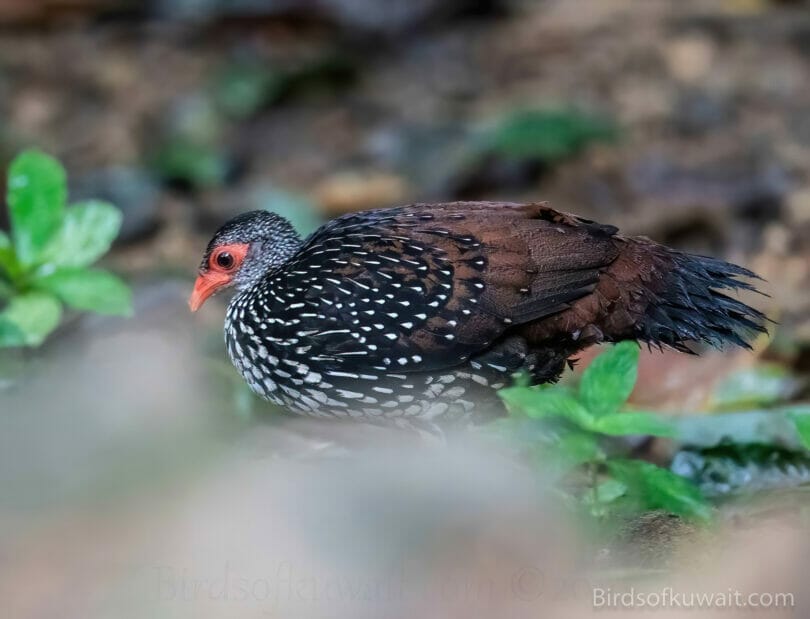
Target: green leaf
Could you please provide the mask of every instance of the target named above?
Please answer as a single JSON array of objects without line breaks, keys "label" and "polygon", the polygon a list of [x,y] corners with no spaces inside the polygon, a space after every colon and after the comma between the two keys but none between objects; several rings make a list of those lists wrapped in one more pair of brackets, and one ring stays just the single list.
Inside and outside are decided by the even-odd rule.
[{"label": "green leaf", "polygon": [[57,232],[62,223],[66,198],[66,182],[65,171],[59,162],[44,153],[32,150],[24,152],[15,158],[10,167],[8,177],[7,198],[12,227],[12,234],[18,260],[26,266],[36,263],[40,254]]},{"label": "green leaf", "polygon": [[601,503],[609,503],[625,495],[628,489],[625,484],[614,479],[609,479],[597,485],[596,492],[596,500]]},{"label": "green leaf", "polygon": [[29,346],[38,346],[58,326],[61,315],[61,303],[52,295],[44,292],[32,291],[14,297],[0,315],[0,321],[11,323],[23,336],[22,344]]},{"label": "green leaf", "polygon": [[43,252],[43,261],[57,266],[72,267],[84,267],[93,263],[106,253],[119,232],[122,220],[121,212],[111,204],[100,201],[86,201],[74,205],[67,209],[62,226]]},{"label": "green leaf", "polygon": [[18,267],[14,249],[10,239],[6,233],[0,230],[0,283],[4,277],[11,280],[16,272]]},{"label": "green leaf", "polygon": [[218,152],[214,147],[203,144],[198,144],[192,141],[179,138],[165,143],[154,158],[153,164],[158,174],[167,180],[185,182],[195,188],[207,188],[219,186],[225,182],[228,173],[229,163],[225,155]]},{"label": "green leaf", "polygon": [[615,345],[594,359],[584,372],[579,387],[579,395],[584,406],[594,415],[603,415],[616,412],[621,405],[628,399],[636,383],[639,354],[639,347],[635,342],[625,341]]},{"label": "green leaf", "polygon": [[627,460],[617,459],[607,461],[607,468],[613,478],[627,486],[628,493],[641,500],[647,509],[662,509],[674,514],[707,522],[712,519],[712,509],[701,492],[694,484],[670,471],[650,463],[639,460]]},{"label": "green leaf", "polygon": [[801,449],[802,445],[798,438],[795,424],[791,415],[810,415],[810,405],[798,403],[770,409],[735,412],[726,412],[712,415],[682,414],[670,419],[676,430],[676,440],[683,445],[706,448],[727,444],[766,444],[783,446],[792,449]]},{"label": "green leaf", "polygon": [[617,135],[616,127],[610,120],[569,108],[520,111],[516,112],[502,119],[499,124],[483,136],[481,151],[515,159],[524,159],[528,158],[554,161],[575,155],[584,149],[588,144],[598,141],[612,141]]},{"label": "green leaf", "polygon": [[3,315],[0,315],[0,348],[24,346],[26,342],[24,333],[16,325]]},{"label": "green leaf", "polygon": [[583,428],[589,429],[594,418],[577,400],[572,394],[559,387],[534,388],[520,387],[511,387],[499,391],[500,396],[506,404],[510,411],[528,416],[534,419],[553,417],[561,417],[569,420]]},{"label": "green leaf", "polygon": [[10,239],[8,235],[2,230],[0,230],[0,261],[3,261],[6,252],[11,252],[13,255],[13,247]]},{"label": "green leaf", "polygon": [[581,472],[583,465],[603,463],[607,457],[600,444],[598,435],[569,426],[564,428],[558,424],[554,424],[552,420],[546,419],[540,422],[529,420],[524,421],[538,425],[545,425],[550,432],[545,436],[537,437],[534,443],[529,445],[526,453],[537,468],[549,479],[556,479],[560,481],[572,474],[577,475]]},{"label": "green leaf", "polygon": [[712,395],[710,405],[713,410],[735,410],[767,406],[788,400],[801,388],[801,382],[786,367],[773,363],[764,363],[732,373],[717,387]]},{"label": "green leaf", "polygon": [[611,413],[595,419],[591,430],[604,434],[616,436],[639,435],[649,435],[665,437],[673,437],[675,433],[675,428],[668,420],[658,415],[640,412],[626,412],[622,413]]},{"label": "green leaf", "polygon": [[103,314],[118,315],[128,315],[132,314],[131,301],[131,292],[129,288],[122,280],[106,271],[71,268],[62,268],[49,275],[36,279],[33,284],[39,289],[47,291],[55,295],[65,303],[75,309],[92,311]]},{"label": "green leaf", "polygon": [[557,455],[559,460],[570,466],[575,466],[589,462],[602,461],[606,456],[599,443],[598,437],[592,433],[586,432],[573,431],[565,434],[556,441],[550,451],[554,451]]},{"label": "green leaf", "polygon": [[290,81],[289,76],[281,72],[272,70],[262,63],[240,63],[226,67],[219,75],[214,85],[213,92],[214,98],[225,113],[232,118],[243,119],[253,115],[263,107],[274,102],[289,89]]},{"label": "green leaf", "polygon": [[583,501],[587,504],[604,504],[613,502],[626,494],[628,490],[627,486],[623,483],[614,479],[608,479],[596,485],[595,492],[588,492],[583,495]]},{"label": "green leaf", "polygon": [[804,448],[810,450],[810,414],[789,413],[789,417],[793,423],[800,440],[800,441]]}]

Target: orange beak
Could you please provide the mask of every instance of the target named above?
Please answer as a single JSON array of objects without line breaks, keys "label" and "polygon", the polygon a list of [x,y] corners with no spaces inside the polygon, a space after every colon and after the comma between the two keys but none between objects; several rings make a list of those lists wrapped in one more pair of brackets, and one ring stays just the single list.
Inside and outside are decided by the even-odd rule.
[{"label": "orange beak", "polygon": [[192,293],[189,299],[189,307],[192,312],[196,312],[205,302],[210,297],[223,287],[229,284],[231,280],[231,276],[227,274],[212,272],[207,272],[199,275],[196,279]]}]

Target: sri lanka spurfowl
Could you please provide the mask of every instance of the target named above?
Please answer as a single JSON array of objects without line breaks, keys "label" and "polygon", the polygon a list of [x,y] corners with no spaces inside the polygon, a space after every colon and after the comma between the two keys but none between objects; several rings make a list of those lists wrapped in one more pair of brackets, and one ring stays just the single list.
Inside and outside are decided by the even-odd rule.
[{"label": "sri lanka spurfowl", "polygon": [[443,204],[420,204],[351,214],[335,219],[303,240],[281,216],[261,211],[245,213],[224,224],[208,245],[190,301],[191,310],[197,310],[211,294],[231,285],[238,291],[228,306],[225,333],[229,357],[255,393],[294,411],[310,415],[429,423],[470,420],[500,406],[494,391],[508,384],[513,373],[524,372],[534,384],[557,379],[571,355],[591,344],[629,339],[688,352],[687,342],[746,346],[750,337],[763,330],[764,315],[725,293],[754,287],[743,279],[755,277],[749,270],[717,259],[679,252],[644,238],[620,236],[617,229],[553,210],[545,204],[460,202]]}]

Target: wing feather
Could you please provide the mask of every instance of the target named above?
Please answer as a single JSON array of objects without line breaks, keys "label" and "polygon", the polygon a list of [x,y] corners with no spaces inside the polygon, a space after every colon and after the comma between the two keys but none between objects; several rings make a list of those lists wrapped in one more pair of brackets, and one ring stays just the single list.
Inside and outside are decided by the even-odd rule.
[{"label": "wing feather", "polygon": [[283,316],[280,336],[316,357],[331,370],[419,372],[456,366],[485,351],[510,329],[560,312],[593,290],[602,271],[616,259],[615,229],[554,211],[544,204],[462,203],[416,205],[352,214],[334,220],[310,236],[293,259],[281,269],[267,275],[273,293],[256,309],[270,316]]}]

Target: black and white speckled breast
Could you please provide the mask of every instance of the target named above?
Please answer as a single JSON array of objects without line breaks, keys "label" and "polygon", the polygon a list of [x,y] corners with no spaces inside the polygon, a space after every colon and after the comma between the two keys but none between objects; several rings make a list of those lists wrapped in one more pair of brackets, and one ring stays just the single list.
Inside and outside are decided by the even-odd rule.
[{"label": "black and white speckled breast", "polygon": [[[238,294],[230,304],[226,320],[226,342],[231,359],[253,390],[263,397],[298,412],[319,416],[384,417],[412,416],[429,419],[439,415],[468,415],[481,395],[473,393],[485,388],[491,400],[493,388],[503,386],[513,368],[494,360],[475,361],[475,356],[488,347],[509,321],[498,322],[478,304],[485,287],[480,275],[487,263],[479,241],[470,235],[453,235],[443,227],[424,227],[433,216],[393,210],[370,220],[367,215],[337,219],[308,240],[286,264],[270,272],[255,286]],[[459,322],[478,320],[481,326],[474,339],[460,336]],[[438,237],[444,245],[427,242]]]},{"label": "black and white speckled breast", "polygon": [[[458,419],[472,415],[476,402],[480,404],[482,387],[489,391],[502,387],[504,382],[490,384],[490,379],[475,362],[466,367],[437,372],[399,372],[370,369],[340,368],[318,362],[318,353],[311,344],[303,343],[299,330],[292,333],[278,327],[295,327],[301,324],[301,318],[274,318],[260,322],[252,319],[251,305],[256,299],[243,293],[234,299],[229,308],[226,323],[226,342],[229,355],[233,363],[253,391],[262,397],[295,412],[314,416],[331,417],[335,416],[371,419],[410,417],[432,420],[437,417]],[[418,364],[418,358],[409,362]]]}]

